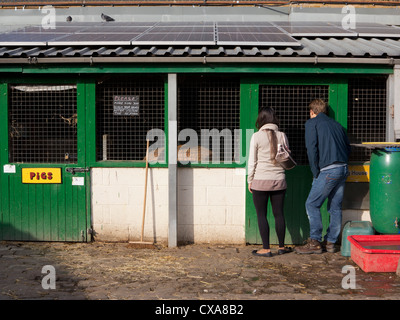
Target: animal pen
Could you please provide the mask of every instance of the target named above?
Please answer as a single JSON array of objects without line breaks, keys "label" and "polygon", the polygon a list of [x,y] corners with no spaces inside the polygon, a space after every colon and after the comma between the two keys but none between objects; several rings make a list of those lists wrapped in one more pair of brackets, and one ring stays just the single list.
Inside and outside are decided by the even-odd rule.
[{"label": "animal pen", "polygon": [[[288,188],[284,206],[287,228],[286,243],[300,244],[308,237],[309,227],[304,205],[312,180],[304,144],[304,124],[308,117],[308,103],[317,97],[329,102],[329,114],[345,127],[353,144],[369,141],[396,141],[400,137],[398,125],[400,101],[395,89],[400,85],[397,63],[400,53],[398,36],[378,33],[368,36],[356,35],[303,35],[301,30],[287,42],[245,44],[239,38],[240,30],[266,27],[264,22],[247,23],[238,22],[220,34],[219,43],[203,44],[187,42],[168,44],[147,39],[145,43],[118,45],[109,40],[104,43],[88,45],[77,38],[59,44],[50,42],[29,44],[15,31],[0,33],[0,187],[0,240],[56,241],[130,241],[139,239],[142,217],[146,147],[146,139],[150,139],[149,176],[146,211],[145,239],[174,245],[178,242],[260,243],[256,214],[246,183],[246,164],[249,139],[254,130],[259,107],[269,106],[275,109],[280,120],[280,129],[286,133],[298,167],[287,172]],[[343,221],[368,219],[369,193],[368,177],[370,150],[355,147],[350,160],[350,171],[343,206]],[[136,24],[119,22],[104,25],[88,23],[75,24],[75,28],[88,27],[101,32],[102,28],[134,28]],[[164,22],[162,27],[172,34],[176,28],[197,28],[198,24],[190,22],[180,23]],[[273,216],[270,214],[272,243],[277,241],[274,231]],[[213,31],[225,24],[215,22],[208,25]],[[325,228],[330,218],[325,207],[323,217]],[[61,25],[67,35],[74,21],[69,25]],[[311,25],[314,31],[326,23],[321,22]],[[14,44],[8,43],[10,34],[17,37]],[[284,23],[269,27],[285,28]]]}]

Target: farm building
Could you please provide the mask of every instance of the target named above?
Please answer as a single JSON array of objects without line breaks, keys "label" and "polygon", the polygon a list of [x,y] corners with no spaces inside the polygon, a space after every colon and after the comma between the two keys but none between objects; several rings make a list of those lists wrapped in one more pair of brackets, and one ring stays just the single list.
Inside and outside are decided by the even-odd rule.
[{"label": "farm building", "polygon": [[[331,115],[346,128],[352,144],[367,142],[397,141],[400,137],[400,33],[396,2],[342,8],[342,5],[288,4],[249,1],[238,4],[187,3],[177,4],[121,1],[116,5],[86,1],[84,6],[75,1],[63,1],[62,6],[44,7],[47,1],[0,1],[0,162],[0,240],[56,241],[127,241],[140,239],[144,211],[144,239],[175,246],[179,243],[260,243],[256,214],[246,181],[246,163],[249,142],[260,106],[272,106],[276,111],[283,131],[287,134],[298,167],[286,172],[288,187],[285,201],[286,243],[299,244],[308,237],[309,227],[304,205],[312,180],[304,143],[304,124],[308,118],[308,103],[317,97],[328,101]],[[343,205],[343,220],[369,220],[369,170],[370,150],[354,145]],[[147,184],[146,173],[147,139],[149,143]],[[324,223],[330,220],[324,208]]]}]

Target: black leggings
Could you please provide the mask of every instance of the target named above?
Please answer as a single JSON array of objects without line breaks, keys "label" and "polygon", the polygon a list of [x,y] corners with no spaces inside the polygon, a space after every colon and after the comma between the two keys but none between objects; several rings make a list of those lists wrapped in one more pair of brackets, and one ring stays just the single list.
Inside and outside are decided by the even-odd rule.
[{"label": "black leggings", "polygon": [[267,219],[267,210],[268,200],[270,197],[271,201],[272,210],[275,220],[275,229],[278,237],[279,247],[284,247],[285,229],[286,228],[283,210],[284,198],[286,190],[272,191],[262,191],[252,190],[253,200],[257,214],[258,222],[259,229],[263,244],[263,249],[270,249],[269,240],[269,225]]}]

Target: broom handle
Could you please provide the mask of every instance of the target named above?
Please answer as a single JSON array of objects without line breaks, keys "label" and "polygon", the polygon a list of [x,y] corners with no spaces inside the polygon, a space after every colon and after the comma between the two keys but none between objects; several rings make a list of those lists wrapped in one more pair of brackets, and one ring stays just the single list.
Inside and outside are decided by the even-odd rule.
[{"label": "broom handle", "polygon": [[142,223],[141,238],[141,242],[143,242],[144,228],[145,214],[146,204],[147,186],[148,167],[148,154],[149,144],[149,140],[147,140],[146,157],[146,162],[145,179],[145,184],[144,199],[143,212]]}]

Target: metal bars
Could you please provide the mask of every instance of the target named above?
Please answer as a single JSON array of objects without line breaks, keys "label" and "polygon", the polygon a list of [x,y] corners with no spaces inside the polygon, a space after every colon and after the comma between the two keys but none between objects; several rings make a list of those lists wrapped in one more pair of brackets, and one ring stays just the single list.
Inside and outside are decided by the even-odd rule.
[{"label": "metal bars", "polygon": [[[116,75],[99,80],[96,89],[96,157],[98,161],[107,160],[123,160],[144,161],[146,154],[146,137],[149,130],[154,129],[164,130],[164,123],[165,119],[164,110],[165,101],[164,88],[164,79],[160,76],[119,76]],[[116,97],[126,100],[135,100],[136,102],[126,104],[128,112],[118,112],[115,107],[115,101]]]},{"label": "metal bars", "polygon": [[75,85],[9,85],[9,161],[20,163],[77,163],[77,93]]},{"label": "metal bars", "polygon": [[266,107],[271,107],[275,109],[278,118],[280,122],[279,128],[287,135],[289,142],[289,146],[298,165],[308,165],[308,160],[305,148],[305,137],[304,124],[309,118],[309,113],[308,104],[314,99],[321,99],[328,101],[329,85],[260,85],[259,102],[259,108]]},{"label": "metal bars", "polygon": [[[348,133],[351,143],[374,142],[386,142],[387,99],[386,86],[386,77],[358,77],[349,79],[348,96]],[[349,161],[370,161],[371,150],[364,148],[354,147]]]}]

